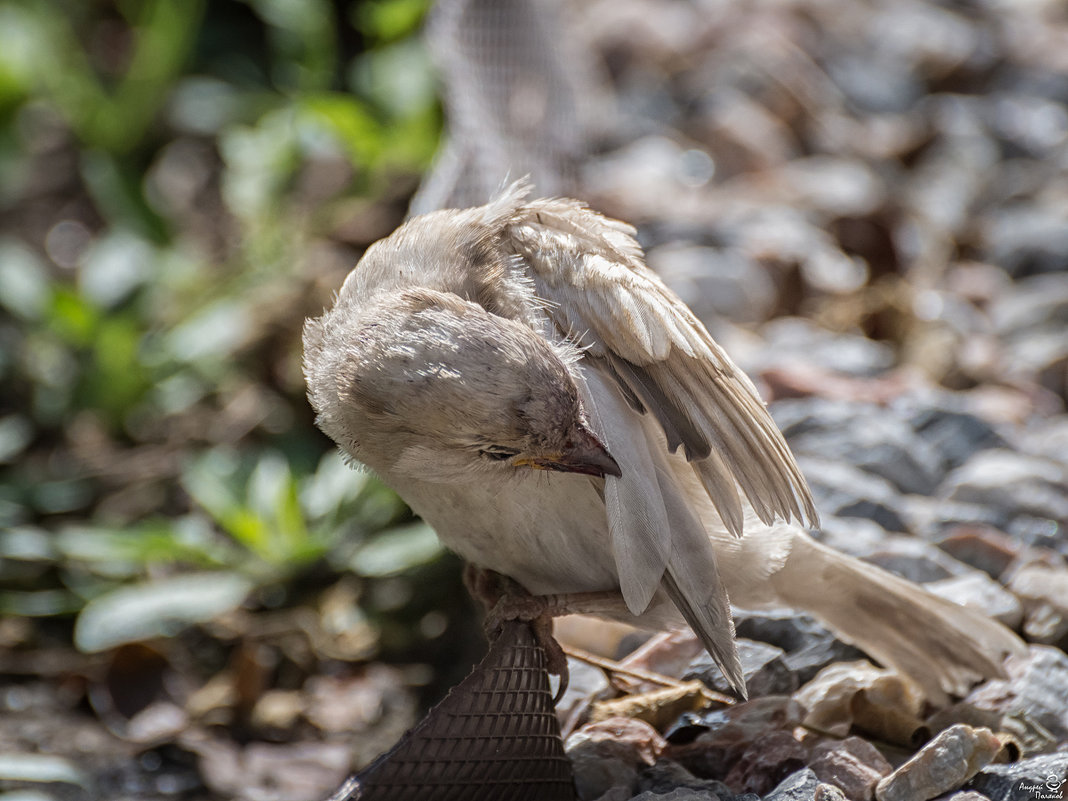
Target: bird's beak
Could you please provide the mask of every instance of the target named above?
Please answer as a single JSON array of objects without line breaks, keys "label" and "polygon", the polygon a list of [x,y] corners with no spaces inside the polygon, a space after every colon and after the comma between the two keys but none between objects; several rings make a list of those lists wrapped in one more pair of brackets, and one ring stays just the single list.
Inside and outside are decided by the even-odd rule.
[{"label": "bird's beak", "polygon": [[599,477],[611,476],[620,477],[621,473],[619,465],[595,435],[584,426],[578,428],[561,452],[534,457],[520,457],[512,463],[518,466],[527,466],[537,469],[583,474]]}]

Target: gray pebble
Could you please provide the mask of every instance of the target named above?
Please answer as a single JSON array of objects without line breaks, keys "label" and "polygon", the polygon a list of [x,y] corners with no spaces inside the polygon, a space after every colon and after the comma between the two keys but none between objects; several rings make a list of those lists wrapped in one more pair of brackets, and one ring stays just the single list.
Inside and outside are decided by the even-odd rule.
[{"label": "gray pebble", "polygon": [[863,653],[838,639],[833,633],[813,618],[788,610],[769,610],[757,612],[739,612],[735,617],[737,636],[770,644],[785,651],[782,659],[791,672],[795,673],[800,684],[808,683],[826,664],[839,661],[851,661],[864,658]]},{"label": "gray pebble", "polygon": [[1068,753],[1061,752],[1033,757],[1013,763],[988,765],[968,783],[968,788],[982,793],[992,801],[1017,801],[1046,798],[1059,799],[1068,794],[1065,782],[1068,775]]},{"label": "gray pebble", "polygon": [[870,519],[887,530],[902,532],[907,530],[904,522],[897,509],[900,503],[900,495],[888,481],[851,465],[830,459],[799,455],[798,462],[812,490],[819,512],[846,518],[852,517]]},{"label": "gray pebble", "polygon": [[1068,686],[1068,654],[1059,649],[1043,645],[1030,645],[1028,654],[1022,657],[1011,657],[1005,662],[1008,678],[990,680],[978,686],[964,701],[968,705],[1001,714],[1003,728],[1017,736],[1026,754],[1046,750],[1068,740],[1068,704],[1065,699]]},{"label": "gray pebble", "polygon": [[[788,695],[800,686],[798,676],[786,663],[784,650],[770,644],[738,637],[736,643],[746,687],[751,698],[773,695]],[[730,692],[729,686],[720,669],[706,652],[702,651],[691,663],[682,677],[686,680],[699,679],[708,686],[721,692]]]},{"label": "gray pebble", "polygon": [[1018,598],[984,573],[978,570],[970,573],[951,577],[927,583],[925,589],[941,597],[988,614],[1011,628],[1018,628],[1023,618],[1023,606]]}]

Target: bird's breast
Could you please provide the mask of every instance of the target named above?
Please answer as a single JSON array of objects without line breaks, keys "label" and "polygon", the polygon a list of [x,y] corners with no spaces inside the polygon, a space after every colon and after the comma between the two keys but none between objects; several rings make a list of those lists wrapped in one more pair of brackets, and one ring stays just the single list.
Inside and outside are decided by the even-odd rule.
[{"label": "bird's breast", "polygon": [[437,533],[445,545],[466,560],[512,577],[532,593],[539,594],[612,590],[618,587],[604,503],[595,480],[583,476],[521,470],[505,481],[479,480],[432,484],[404,477],[392,482],[391,476],[382,476]]}]

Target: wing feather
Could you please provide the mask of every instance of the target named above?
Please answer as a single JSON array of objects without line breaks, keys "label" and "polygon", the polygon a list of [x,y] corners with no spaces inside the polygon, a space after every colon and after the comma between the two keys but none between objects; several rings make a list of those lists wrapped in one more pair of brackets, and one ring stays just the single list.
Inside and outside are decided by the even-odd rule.
[{"label": "wing feather", "polygon": [[659,587],[671,553],[672,529],[665,507],[665,502],[655,479],[650,474],[657,455],[650,453],[651,442],[643,430],[640,418],[635,419],[633,410],[629,409],[623,396],[613,390],[607,377],[594,372],[587,379],[580,379],[580,387],[590,424],[618,462],[635,466],[617,479],[605,482],[604,496],[613,556],[622,594],[629,610],[636,616],[644,612]]},{"label": "wing feather", "polygon": [[709,536],[668,462],[669,456],[656,433],[644,429],[653,424],[639,419],[612,385],[610,375],[592,370],[579,380],[591,425],[624,468],[621,478],[605,482],[605,500],[614,557],[624,599],[633,615],[644,613],[656,591],[662,587],[738,693],[745,698],[746,688],[735,644],[729,599],[718,569],[715,549],[710,546]]},{"label": "wing feather", "polygon": [[[667,464],[657,464],[656,474],[670,525],[674,533],[672,552],[662,583],[667,594],[742,699],[747,698],[747,690],[735,642],[735,633],[728,595],[720,577],[714,548],[709,547],[708,535]],[[660,454],[660,462],[666,455]]]},{"label": "wing feather", "polygon": [[741,492],[765,524],[781,518],[817,525],[817,516],[808,487],[793,457],[750,380],[732,362],[699,321],[644,263],[632,227],[597,214],[578,201],[553,199],[525,202],[523,186],[515,185],[492,206],[505,222],[500,242],[507,252],[520,256],[528,267],[537,295],[546,301],[546,313],[560,334],[572,337],[585,352],[584,363],[611,376],[632,408],[645,410],[657,420],[672,451],[681,446],[729,531],[742,535]]}]

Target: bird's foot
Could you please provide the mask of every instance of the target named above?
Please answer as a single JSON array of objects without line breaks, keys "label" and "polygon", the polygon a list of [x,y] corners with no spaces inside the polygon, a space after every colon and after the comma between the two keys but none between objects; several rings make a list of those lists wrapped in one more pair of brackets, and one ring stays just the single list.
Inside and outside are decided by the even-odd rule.
[{"label": "bird's foot", "polygon": [[545,596],[532,596],[519,588],[519,592],[502,593],[487,614],[485,628],[490,639],[495,639],[499,634],[504,624],[511,621],[527,622],[531,627],[537,642],[545,654],[547,672],[559,677],[560,685],[552,703],[557,703],[566,691],[569,681],[567,658],[562,648],[553,636],[553,612]]},{"label": "bird's foot", "polygon": [[508,577],[491,570],[468,564],[464,571],[464,582],[472,596],[481,602],[487,610],[485,625],[487,636],[492,640],[498,636],[504,623],[510,621],[520,621],[529,623],[546,656],[548,672],[561,678],[554,704],[562,697],[568,686],[568,668],[566,654],[553,636],[552,618],[572,614],[603,614],[618,609],[620,602],[619,591],[613,591],[544,595],[532,595],[519,584]]}]

